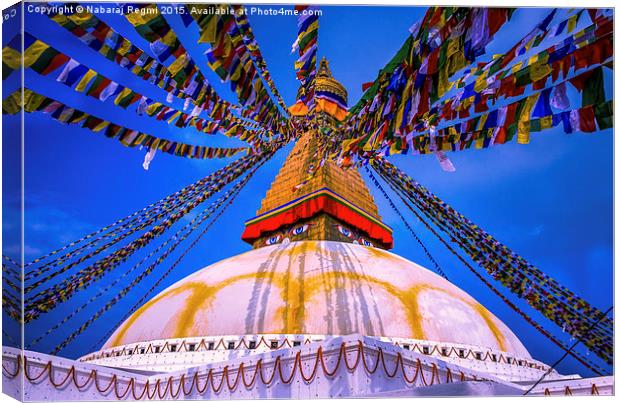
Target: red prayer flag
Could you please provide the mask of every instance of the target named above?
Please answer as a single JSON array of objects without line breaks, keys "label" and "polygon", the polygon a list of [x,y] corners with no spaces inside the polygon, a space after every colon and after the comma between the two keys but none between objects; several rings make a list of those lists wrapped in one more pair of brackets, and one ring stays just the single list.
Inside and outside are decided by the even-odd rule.
[{"label": "red prayer flag", "polygon": [[63,54],[59,53],[53,57],[50,63],[41,73],[42,75],[46,75],[50,73],[58,68],[68,62],[70,58]]},{"label": "red prayer flag", "polygon": [[596,131],[595,117],[594,110],[593,106],[591,105],[584,108],[579,109],[580,125],[580,130],[584,132],[592,132]]},{"label": "red prayer flag", "polygon": [[364,92],[368,90],[374,83],[375,82],[367,82],[362,84],[362,91],[364,91]]}]

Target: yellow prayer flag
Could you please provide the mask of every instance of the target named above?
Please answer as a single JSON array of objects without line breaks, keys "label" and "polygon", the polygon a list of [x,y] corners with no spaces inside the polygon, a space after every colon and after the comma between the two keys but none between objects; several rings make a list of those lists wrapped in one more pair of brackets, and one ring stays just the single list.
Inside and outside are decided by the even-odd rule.
[{"label": "yellow prayer flag", "polygon": [[536,64],[531,66],[530,69],[530,77],[533,83],[534,82],[538,81],[546,77],[550,74],[552,70],[550,66],[546,63],[538,63]]},{"label": "yellow prayer flag", "polygon": [[461,48],[460,43],[460,38],[455,38],[450,40],[449,39],[446,55],[448,58],[453,55],[460,51]]},{"label": "yellow prayer flag", "polygon": [[117,95],[117,96],[114,101],[115,106],[116,105],[119,105],[122,99],[129,95],[132,91],[132,90],[126,87]]},{"label": "yellow prayer flag", "polygon": [[553,121],[551,114],[550,116],[546,116],[541,118],[540,121],[540,125],[541,129],[547,129],[552,127]]},{"label": "yellow prayer flag", "polygon": [[142,8],[140,11],[127,14],[125,16],[130,23],[135,26],[143,25],[147,24],[152,20],[160,16],[159,10],[155,4],[150,4]]},{"label": "yellow prayer flag", "polygon": [[84,74],[84,75],[79,82],[75,88],[75,91],[82,92],[84,91],[89,83],[97,74],[94,70],[90,69]]},{"label": "yellow prayer flag", "polygon": [[476,134],[476,138],[474,144],[475,149],[480,149],[484,148],[484,135],[482,135],[482,132],[477,132]]},{"label": "yellow prayer flag", "polygon": [[486,76],[486,72],[484,73],[476,79],[474,87],[474,91],[476,92],[480,92],[487,87]]},{"label": "yellow prayer flag", "polygon": [[20,112],[22,108],[21,91],[16,91],[10,95],[2,101],[2,108],[3,112],[10,115],[14,115]]},{"label": "yellow prayer flag", "polygon": [[533,109],[540,95],[539,93],[528,97],[522,110],[519,119],[518,123],[517,144],[528,144],[530,140],[530,116]]},{"label": "yellow prayer flag", "polygon": [[578,18],[580,15],[580,13],[577,14],[572,16],[568,19],[567,28],[567,33],[571,33],[576,27],[578,19]]},{"label": "yellow prayer flag", "polygon": [[171,64],[168,68],[168,70],[173,77],[187,65],[188,61],[188,57],[186,53],[184,53]]},{"label": "yellow prayer flag", "polygon": [[477,125],[476,130],[482,130],[487,120],[488,116],[488,114],[485,114],[481,115]]},{"label": "yellow prayer flag", "polygon": [[315,21],[310,25],[307,28],[304,32],[299,34],[299,37],[302,37],[318,29],[318,19]]},{"label": "yellow prayer flag", "polygon": [[50,19],[51,19],[55,22],[63,26],[69,21],[66,15],[62,14],[58,14],[52,17],[50,15]]},{"label": "yellow prayer flag", "polygon": [[21,66],[22,56],[19,51],[14,49],[7,46],[7,47],[3,48],[2,53],[2,62],[13,70],[18,70]]},{"label": "yellow prayer flag", "polygon": [[93,15],[88,12],[84,11],[82,12],[77,12],[67,17],[70,20],[79,26],[89,21],[93,16]]},{"label": "yellow prayer flag", "polygon": [[449,66],[444,66],[444,68],[440,69],[438,76],[438,96],[440,97],[442,96],[451,89],[452,85],[452,84],[449,80],[449,69],[448,71]]},{"label": "yellow prayer flag", "polygon": [[523,62],[521,61],[517,63],[511,68],[512,73],[515,73],[520,70],[523,66]]},{"label": "yellow prayer flag", "polygon": [[39,40],[37,40],[29,46],[25,51],[24,56],[24,68],[28,68],[37,61],[43,52],[49,48],[49,45],[44,43]]},{"label": "yellow prayer flag", "polygon": [[393,142],[390,146],[390,154],[401,154],[401,150],[402,151],[399,143],[395,142]]},{"label": "yellow prayer flag", "polygon": [[526,51],[529,51],[532,46],[534,42],[537,37],[538,36],[533,36],[528,42],[525,46]]},{"label": "yellow prayer flag", "polygon": [[175,112],[168,120],[168,122],[169,124],[173,122],[176,118],[180,116],[183,113],[180,111]]},{"label": "yellow prayer flag", "polygon": [[130,41],[123,39],[120,46],[117,50],[117,53],[124,56],[125,55],[128,53],[131,48],[131,42],[128,42]]},{"label": "yellow prayer flag", "polygon": [[148,116],[153,116],[156,112],[157,110],[162,104],[158,102],[154,102],[154,103],[148,106],[147,105],[146,112]]},{"label": "yellow prayer flag", "polygon": [[173,30],[170,30],[162,39],[161,37],[161,42],[169,47],[174,45],[176,43],[177,39],[176,35]]},{"label": "yellow prayer flag", "polygon": [[47,98],[47,97],[31,91],[29,91],[24,93],[24,110],[27,112],[32,112],[38,110],[38,108]]},{"label": "yellow prayer flag", "polygon": [[102,130],[107,127],[110,123],[109,121],[102,121],[92,129],[94,132],[98,132]]},{"label": "yellow prayer flag", "polygon": [[213,15],[206,16],[206,22],[201,25],[201,34],[198,43],[215,43],[217,36],[217,29],[218,17]]}]

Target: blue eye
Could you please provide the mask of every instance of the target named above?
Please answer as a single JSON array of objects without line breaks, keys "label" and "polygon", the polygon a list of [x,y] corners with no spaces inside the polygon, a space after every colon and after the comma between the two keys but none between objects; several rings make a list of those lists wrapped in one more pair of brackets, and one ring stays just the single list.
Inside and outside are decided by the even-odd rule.
[{"label": "blue eye", "polygon": [[309,226],[306,224],[294,228],[291,232],[292,235],[299,235],[307,231],[307,230]]},{"label": "blue eye", "polygon": [[342,226],[338,225],[337,228],[340,233],[347,237],[351,237],[352,234],[350,230]]},{"label": "blue eye", "polygon": [[281,238],[281,235],[277,235],[269,238],[266,242],[267,245],[271,245],[275,244],[279,242]]},{"label": "blue eye", "polygon": [[369,241],[365,239],[362,239],[362,243],[364,246],[373,247],[375,246]]}]

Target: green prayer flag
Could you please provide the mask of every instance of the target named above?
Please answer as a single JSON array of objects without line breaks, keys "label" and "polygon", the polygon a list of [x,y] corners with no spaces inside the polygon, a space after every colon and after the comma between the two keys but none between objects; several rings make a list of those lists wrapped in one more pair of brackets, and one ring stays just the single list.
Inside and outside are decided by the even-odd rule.
[{"label": "green prayer flag", "polygon": [[599,66],[598,68],[594,69],[590,75],[587,79],[584,84],[584,88],[582,98],[582,107],[600,104],[605,102],[605,96],[603,76],[603,72],[602,67]]}]

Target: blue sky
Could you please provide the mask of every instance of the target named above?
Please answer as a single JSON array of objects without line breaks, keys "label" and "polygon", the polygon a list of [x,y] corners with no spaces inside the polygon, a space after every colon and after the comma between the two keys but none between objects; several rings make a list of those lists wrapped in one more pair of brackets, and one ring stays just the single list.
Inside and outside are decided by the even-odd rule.
[{"label": "blue sky", "polygon": [[[530,145],[509,144],[448,154],[458,171],[451,173],[442,172],[434,156],[395,156],[392,161],[447,202],[551,276],[604,311],[612,303],[613,250],[612,129],[595,133],[565,135],[560,128],[533,134]],[[25,154],[25,253],[27,261],[65,244],[137,210],[226,165],[230,160],[195,161],[157,153],[148,172],[141,167],[144,152],[123,147],[117,142],[86,130],[61,124],[42,114],[26,115]],[[323,7],[319,35],[319,57],[327,56],[334,76],[348,88],[350,107],[361,97],[361,84],[373,80],[381,67],[393,56],[408,35],[408,28],[424,15],[425,7]],[[234,207],[228,210],[159,289],[164,288],[196,270],[227,257],[250,249],[240,238],[244,221],[253,216],[291,146],[263,167],[241,193]],[[137,118],[134,106],[124,110],[80,94],[54,81],[57,72],[45,78],[26,70],[26,86],[114,122],[158,136],[203,145],[234,145],[243,144],[220,136],[207,136],[190,129],[179,129],[149,118]],[[405,214],[453,282],[480,301],[512,328],[534,357],[550,364],[563,354],[488,291],[403,208]],[[102,57],[43,15],[26,15],[26,31],[101,73],[155,99],[164,102],[166,94]],[[288,105],[293,103],[297,88],[290,49],[296,35],[295,17],[250,16],[250,21],[275,82]],[[162,268],[94,324],[61,354],[72,357],[81,356],[143,294]],[[487,48],[488,54],[505,52],[548,13],[549,9],[519,9]],[[385,222],[395,230],[395,253],[428,267],[433,267],[399,220],[375,189],[371,188]],[[234,96],[208,68],[203,53],[208,47],[197,44],[198,33],[195,25],[185,28],[177,15],[166,18],[207,77],[223,97],[234,102]],[[74,307],[105,285],[102,281],[31,325],[25,332],[38,333],[73,311]],[[115,290],[77,316],[71,324],[57,331],[32,349],[48,352],[119,290]],[[15,200],[5,199],[4,254],[19,254],[19,243],[14,231],[17,224],[8,213],[16,211]],[[98,15],[118,31],[145,50],[149,47],[122,16]],[[5,148],[16,144],[20,117],[3,117]],[[569,357],[559,367],[560,372],[591,374]],[[566,342],[570,339],[536,312],[526,311]],[[5,96],[20,84],[14,80],[6,80],[3,89]],[[17,156],[4,154],[5,164],[15,163]],[[135,259],[111,274],[119,276]],[[607,93],[611,95],[611,77],[606,78]],[[585,13],[578,26],[590,24]]]}]

